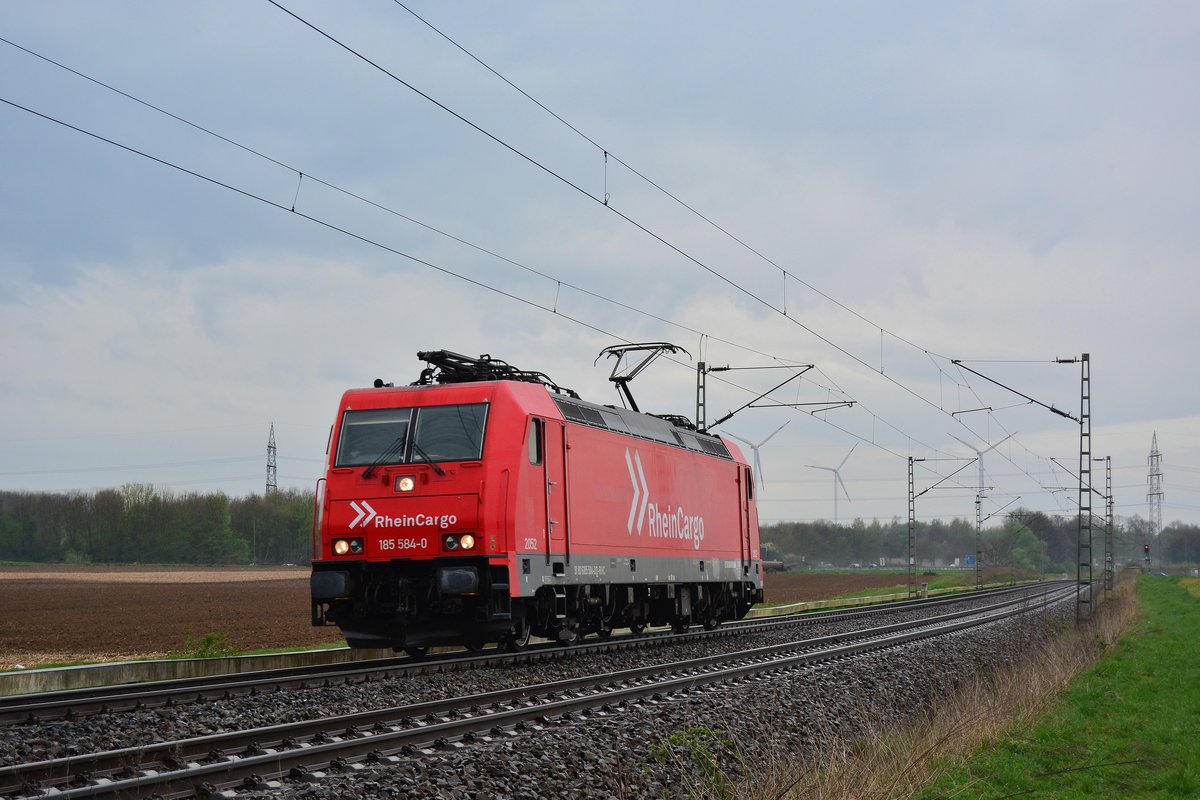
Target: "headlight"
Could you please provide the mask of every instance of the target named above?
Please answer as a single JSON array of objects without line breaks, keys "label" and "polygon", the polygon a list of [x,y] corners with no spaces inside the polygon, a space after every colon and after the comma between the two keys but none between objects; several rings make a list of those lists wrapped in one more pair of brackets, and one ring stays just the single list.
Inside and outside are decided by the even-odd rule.
[{"label": "headlight", "polygon": [[443,538],[443,549],[446,551],[471,550],[475,548],[475,537],[471,534],[446,534]]},{"label": "headlight", "polygon": [[414,490],[415,486],[415,476],[401,476],[396,479],[395,486],[395,490],[399,492],[410,492]]},{"label": "headlight", "polygon": [[361,554],[363,551],[363,539],[353,538],[355,539],[338,539],[333,542],[333,551],[335,555],[342,556],[350,554]]}]

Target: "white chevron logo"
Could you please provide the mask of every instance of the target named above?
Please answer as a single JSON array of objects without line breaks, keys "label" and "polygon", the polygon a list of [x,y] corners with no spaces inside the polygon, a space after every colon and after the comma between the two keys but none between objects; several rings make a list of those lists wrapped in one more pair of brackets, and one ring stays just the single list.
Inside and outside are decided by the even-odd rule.
[{"label": "white chevron logo", "polygon": [[637,521],[637,533],[641,535],[645,517],[645,512],[648,501],[649,492],[639,454],[636,450],[631,458],[629,448],[625,449],[625,457],[633,490],[633,496],[627,524],[627,530],[632,536],[635,517]]},{"label": "white chevron logo", "polygon": [[362,501],[361,505],[352,500],[349,504],[357,515],[350,523],[349,528],[353,529],[361,522],[363,528],[376,516],[376,512],[366,501]]}]

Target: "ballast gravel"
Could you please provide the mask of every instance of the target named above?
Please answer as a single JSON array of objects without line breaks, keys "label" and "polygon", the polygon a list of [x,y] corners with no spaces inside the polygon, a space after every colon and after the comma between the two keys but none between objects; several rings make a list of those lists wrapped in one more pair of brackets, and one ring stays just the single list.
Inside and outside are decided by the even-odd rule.
[{"label": "ballast gravel", "polygon": [[[604,713],[549,720],[532,730],[380,764],[359,764],[339,772],[286,778],[272,788],[240,791],[237,797],[318,800],[361,797],[484,800],[507,798],[599,798],[686,797],[699,787],[722,781],[735,797],[737,782],[749,779],[758,765],[783,763],[816,754],[862,735],[869,728],[912,719],[946,699],[965,678],[1003,667],[1043,642],[1074,617],[1074,603],[1065,602],[1020,618],[846,660],[775,673],[767,677],[714,685]],[[391,706],[465,694],[465,688],[480,692],[707,655],[717,647],[737,650],[886,623],[878,619],[823,624],[811,628],[576,657],[549,662],[386,680],[370,684],[288,692],[166,709],[97,715],[83,720],[25,725],[0,731],[0,763],[12,764]],[[888,615],[887,623],[911,617],[914,613]]]}]

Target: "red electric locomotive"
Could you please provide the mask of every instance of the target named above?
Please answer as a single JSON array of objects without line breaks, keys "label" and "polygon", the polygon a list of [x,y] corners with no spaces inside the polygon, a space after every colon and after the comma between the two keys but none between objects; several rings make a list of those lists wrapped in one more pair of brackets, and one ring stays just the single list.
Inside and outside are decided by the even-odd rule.
[{"label": "red electric locomotive", "polygon": [[586,402],[540,373],[522,372],[499,360],[438,351],[417,353],[429,366],[411,387],[385,385],[345,391],[331,433],[327,473],[318,483],[311,588],[314,626],[338,624],[351,647],[388,647],[422,653],[431,644],[524,646],[531,634],[567,642],[592,632],[606,637],[615,627],[641,631],[646,625],[709,626],[743,616],[762,596],[762,566],[752,470],[736,446],[697,430],[684,421]]}]

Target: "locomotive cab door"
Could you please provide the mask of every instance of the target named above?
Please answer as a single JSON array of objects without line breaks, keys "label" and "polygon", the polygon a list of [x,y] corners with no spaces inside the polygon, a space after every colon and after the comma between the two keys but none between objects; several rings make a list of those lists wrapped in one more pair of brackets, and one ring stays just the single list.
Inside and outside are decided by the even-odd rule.
[{"label": "locomotive cab door", "polygon": [[752,532],[751,505],[754,495],[754,476],[749,466],[740,469],[739,492],[739,509],[740,547],[742,563],[742,575],[747,576],[750,572],[750,566],[753,559],[752,544]]},{"label": "locomotive cab door", "polygon": [[544,439],[542,469],[545,487],[546,556],[548,564],[554,555],[569,555],[566,444],[565,422],[553,420],[540,420]]}]

